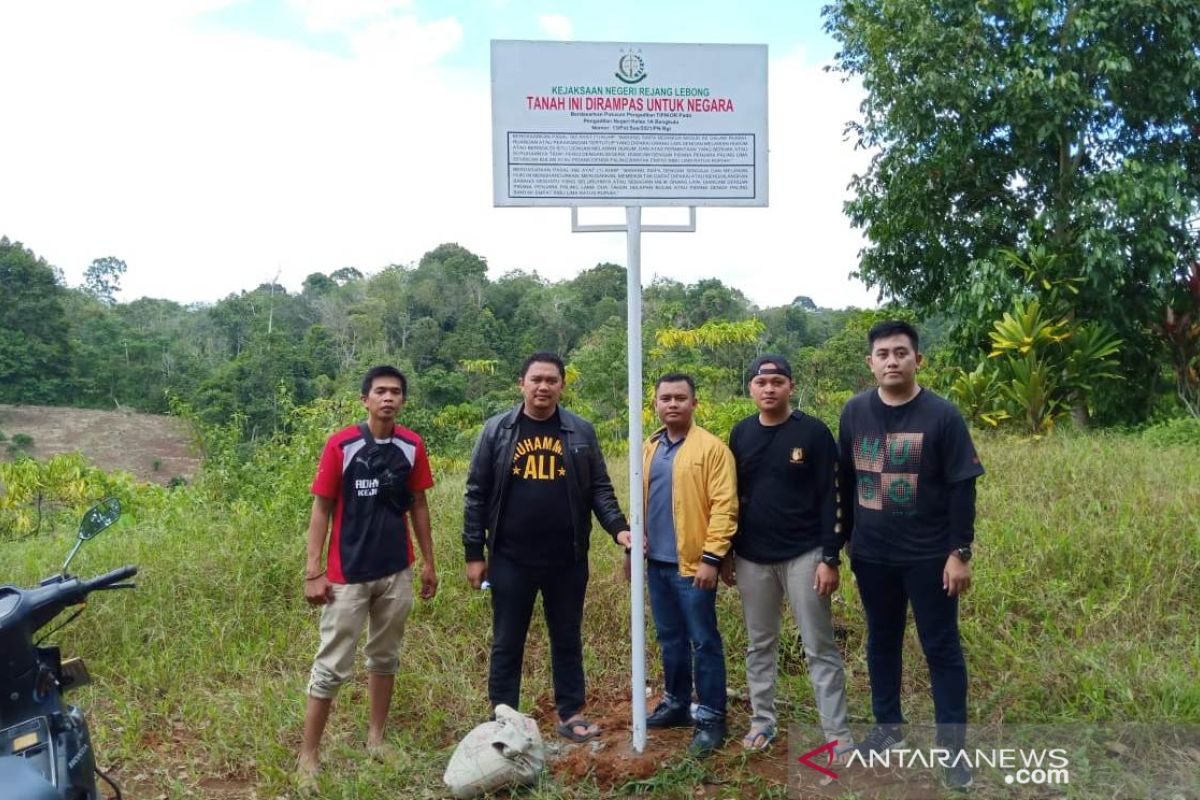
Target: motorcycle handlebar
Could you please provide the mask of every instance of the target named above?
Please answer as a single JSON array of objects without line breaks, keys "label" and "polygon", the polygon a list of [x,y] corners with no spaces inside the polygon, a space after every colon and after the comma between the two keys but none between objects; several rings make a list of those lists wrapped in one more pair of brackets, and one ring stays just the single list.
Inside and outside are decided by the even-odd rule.
[{"label": "motorcycle handlebar", "polygon": [[11,596],[16,598],[15,603],[10,602],[6,611],[0,607],[0,641],[5,629],[28,623],[28,631],[38,631],[69,606],[83,603],[90,592],[108,589],[137,574],[138,568],[132,565],[127,565],[100,576],[87,580],[64,576],[57,576],[44,582],[41,586],[29,589],[18,589],[11,587]]},{"label": "motorcycle handlebar", "polygon": [[137,574],[138,570],[137,566],[131,565],[127,565],[95,578],[82,582],[82,585],[85,593],[106,588],[113,584],[118,583]]}]

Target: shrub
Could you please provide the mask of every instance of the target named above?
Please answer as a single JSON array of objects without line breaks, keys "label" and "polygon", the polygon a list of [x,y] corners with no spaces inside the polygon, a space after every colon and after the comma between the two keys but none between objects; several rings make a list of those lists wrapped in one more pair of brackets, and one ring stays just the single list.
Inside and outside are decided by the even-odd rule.
[{"label": "shrub", "polygon": [[1195,446],[1200,446],[1200,418],[1194,417],[1186,417],[1168,420],[1149,427],[1142,434],[1143,439],[1154,446],[1190,445]]},{"label": "shrub", "polygon": [[8,444],[6,450],[9,456],[13,458],[31,455],[34,443],[33,437],[27,434],[21,433],[17,433],[12,436],[11,440]]}]

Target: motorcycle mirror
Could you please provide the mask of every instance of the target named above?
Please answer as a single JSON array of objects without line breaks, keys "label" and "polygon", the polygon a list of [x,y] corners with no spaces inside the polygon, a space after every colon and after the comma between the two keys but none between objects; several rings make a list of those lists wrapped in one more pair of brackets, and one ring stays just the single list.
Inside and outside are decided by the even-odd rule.
[{"label": "motorcycle mirror", "polygon": [[121,515],[121,503],[116,497],[108,497],[88,510],[85,514],[81,522],[78,535],[81,540],[89,540],[114,523]]},{"label": "motorcycle mirror", "polygon": [[78,539],[63,565],[62,572],[65,576],[68,565],[75,556],[82,543],[94,537],[111,525],[121,516],[121,503],[116,497],[108,497],[90,508],[84,515],[79,526]]}]

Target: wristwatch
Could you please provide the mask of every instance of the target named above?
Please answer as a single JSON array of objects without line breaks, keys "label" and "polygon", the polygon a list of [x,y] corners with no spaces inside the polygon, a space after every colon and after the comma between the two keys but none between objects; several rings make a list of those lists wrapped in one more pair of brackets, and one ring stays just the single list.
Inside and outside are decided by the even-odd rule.
[{"label": "wristwatch", "polygon": [[971,546],[967,545],[956,548],[952,550],[951,555],[957,555],[963,563],[969,563],[972,556],[972,551]]},{"label": "wristwatch", "polygon": [[829,567],[836,568],[840,566],[841,560],[839,556],[835,554],[835,555],[822,557],[822,562]]}]

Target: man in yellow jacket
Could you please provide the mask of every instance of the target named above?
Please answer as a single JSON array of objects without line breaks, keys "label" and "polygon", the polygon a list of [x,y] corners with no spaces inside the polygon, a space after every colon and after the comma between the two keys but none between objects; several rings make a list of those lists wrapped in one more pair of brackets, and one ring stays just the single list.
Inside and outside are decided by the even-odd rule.
[{"label": "man in yellow jacket", "polygon": [[[643,481],[646,527],[647,584],[663,663],[665,695],[647,720],[648,728],[695,726],[689,752],[701,758],[723,745],[726,735],[726,675],[723,645],[717,623],[715,604],[719,569],[730,549],[738,515],[735,465],[731,452],[721,440],[692,422],[697,402],[694,378],[682,373],[669,373],[656,382],[654,407],[663,427],[650,436],[643,448]],[[697,705],[694,715],[689,711],[694,688]]]}]

